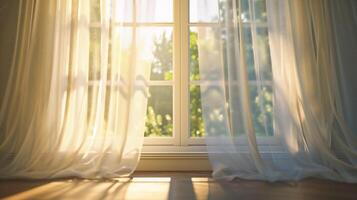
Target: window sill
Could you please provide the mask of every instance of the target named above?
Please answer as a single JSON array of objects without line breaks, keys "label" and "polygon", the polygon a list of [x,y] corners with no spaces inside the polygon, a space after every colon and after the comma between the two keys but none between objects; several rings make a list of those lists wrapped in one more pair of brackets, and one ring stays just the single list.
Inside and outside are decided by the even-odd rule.
[{"label": "window sill", "polygon": [[208,158],[207,152],[205,146],[144,146],[141,156],[141,158],[136,171],[211,171],[211,167]]},{"label": "window sill", "polygon": [[[140,161],[136,171],[211,171],[211,167],[209,162],[207,150],[205,145],[188,145],[184,146],[172,145],[154,145],[146,144],[143,148]],[[284,150],[279,144],[275,137],[260,137],[257,142],[260,146],[260,149],[263,157],[268,156],[272,153],[277,153],[282,156],[284,155]],[[239,151],[245,154],[249,154],[249,148],[247,144],[241,138],[235,142],[239,145]]]}]

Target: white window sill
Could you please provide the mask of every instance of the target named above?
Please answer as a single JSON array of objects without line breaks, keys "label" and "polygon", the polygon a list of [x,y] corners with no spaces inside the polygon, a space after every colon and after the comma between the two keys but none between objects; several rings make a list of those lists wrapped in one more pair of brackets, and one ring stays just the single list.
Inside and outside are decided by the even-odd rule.
[{"label": "white window sill", "polygon": [[144,146],[142,151],[141,158],[136,171],[211,171],[211,167],[208,158],[207,151],[205,146]]}]

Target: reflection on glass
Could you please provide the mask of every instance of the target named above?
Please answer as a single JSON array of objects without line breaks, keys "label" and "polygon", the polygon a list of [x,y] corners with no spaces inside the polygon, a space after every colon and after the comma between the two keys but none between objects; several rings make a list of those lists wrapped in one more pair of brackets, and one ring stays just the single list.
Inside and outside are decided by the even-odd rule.
[{"label": "reflection on glass", "polygon": [[172,137],[173,133],[173,101],[172,86],[150,86],[149,92],[150,96],[148,100],[147,113],[146,120],[145,133],[145,137]]},{"label": "reflection on glass", "polygon": [[200,86],[196,85],[190,85],[189,91],[190,93],[190,136],[193,137],[203,137],[205,134],[204,125],[203,121],[202,110],[201,95]]},{"label": "reflection on glass", "polygon": [[136,5],[137,9],[136,14],[137,12],[137,18],[138,22],[173,22],[173,0],[136,0]]},{"label": "reflection on glass", "polygon": [[192,23],[199,22],[218,22],[219,16],[219,0],[190,0],[189,8],[190,18],[189,16],[191,24]]},{"label": "reflection on glass", "polygon": [[151,64],[151,69],[150,80],[173,80],[173,67],[172,34],[172,27],[141,27],[137,29],[138,33],[138,42],[141,46],[139,47],[140,51],[138,52],[138,56],[142,60],[148,60]]}]

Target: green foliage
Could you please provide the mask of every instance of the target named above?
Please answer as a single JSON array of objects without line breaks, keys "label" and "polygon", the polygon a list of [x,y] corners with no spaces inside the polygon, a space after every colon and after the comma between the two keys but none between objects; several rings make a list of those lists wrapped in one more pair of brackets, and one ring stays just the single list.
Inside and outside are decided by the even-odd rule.
[{"label": "green foliage", "polygon": [[[167,110],[167,107],[172,106],[171,102],[166,102],[169,106],[164,106],[161,104],[157,107],[157,102],[161,103],[163,101],[171,101],[172,95],[167,93],[163,88],[163,90],[159,90],[151,88],[150,91],[151,95],[148,102],[145,131],[145,137],[167,137],[172,136],[173,130],[172,109]],[[151,71],[150,80],[173,80],[172,63],[172,38],[164,33],[159,37],[154,39],[154,48],[153,52],[154,60],[151,66]]]},{"label": "green foliage", "polygon": [[272,89],[271,87],[263,86],[260,91],[259,95],[256,87],[252,86],[251,89],[251,96],[252,104],[253,120],[256,133],[259,136],[269,136],[273,135],[273,94]]},{"label": "green foliage", "polygon": [[191,85],[190,88],[190,129],[191,137],[201,137],[205,135],[205,130],[203,118],[202,113],[201,94],[200,87]]},{"label": "green foliage", "polygon": [[190,56],[190,80],[200,80],[199,71],[198,47],[197,42],[198,38],[198,34],[195,32],[190,32],[190,45],[189,43],[190,50],[189,48]]},{"label": "green foliage", "polygon": [[172,117],[168,114],[167,113],[164,117],[160,114],[156,114],[153,107],[149,105],[146,118],[145,135],[145,137],[150,136],[154,137],[157,136],[168,136],[172,135],[173,128]]},{"label": "green foliage", "polygon": [[[152,66],[152,70],[151,77],[152,80],[172,80],[173,76],[172,71],[171,63],[172,53],[172,40],[169,40],[164,33],[160,38],[156,39],[154,45],[155,43],[154,54],[155,60]],[[148,109],[146,119],[146,125],[145,136],[149,136],[153,137],[158,136],[172,136],[173,127],[172,116],[169,114],[165,114],[165,118],[163,119],[162,114],[157,114],[163,112],[160,108],[154,109],[152,105],[151,106],[149,102]],[[204,126],[202,114],[201,95],[199,86],[190,86],[190,131],[192,137],[200,137],[204,136]],[[197,41],[197,33],[191,32],[190,35],[190,70],[191,68],[190,79],[193,80],[199,80],[198,50]],[[153,71],[155,67],[163,71],[162,75],[155,72],[159,71]],[[170,68],[166,66],[170,66]]]},{"label": "green foliage", "polygon": [[[204,128],[204,122],[203,120],[202,111],[201,94],[200,87],[196,85],[190,85],[189,90],[190,88],[190,131],[191,137],[200,137],[204,136],[205,133]],[[199,65],[199,58],[197,41],[198,39],[198,34],[195,32],[190,32],[190,50],[189,48],[190,56],[190,80],[200,80]]]},{"label": "green foliage", "polygon": [[151,80],[172,80],[173,76],[172,69],[172,41],[171,37],[166,35],[166,33],[163,33],[159,38],[155,38],[154,41],[154,50],[153,52],[154,60],[151,67]]}]

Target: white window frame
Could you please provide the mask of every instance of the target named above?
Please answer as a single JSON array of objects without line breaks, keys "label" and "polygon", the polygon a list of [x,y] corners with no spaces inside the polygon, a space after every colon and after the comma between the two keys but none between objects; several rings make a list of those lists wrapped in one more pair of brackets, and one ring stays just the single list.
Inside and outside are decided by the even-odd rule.
[{"label": "white window frame", "polygon": [[[172,137],[146,137],[144,140],[144,152],[152,151],[171,152],[206,152],[204,138],[194,138],[190,137],[189,116],[189,65],[189,0],[173,0],[173,16],[173,75],[173,110],[174,128]],[[149,86],[152,81],[149,81]],[[162,80],[157,82],[163,82]]]},{"label": "white window frame", "polygon": [[[162,170],[168,171],[205,170],[210,170],[207,152],[205,144],[205,138],[194,138],[190,137],[190,121],[189,111],[190,95],[189,90],[190,84],[201,85],[201,81],[190,81],[189,45],[189,31],[190,27],[208,26],[219,26],[219,23],[211,22],[190,23],[189,18],[189,0],[173,0],[173,22],[168,23],[164,22],[153,23],[147,22],[136,22],[135,18],[136,8],[136,0],[133,0],[133,22],[127,23],[119,23],[123,26],[132,27],[134,32],[136,27],[173,27],[173,81],[148,81],[149,86],[156,86],[163,85],[172,86],[173,90],[173,137],[145,137],[144,142],[141,159],[137,170],[149,170],[153,171]],[[272,136],[259,136],[257,142],[268,146],[276,144],[276,137]],[[243,26],[250,26],[253,31],[252,34],[256,34],[256,27],[267,27],[267,23],[256,22],[254,19],[243,23]],[[251,17],[255,18],[254,0],[249,0]],[[257,57],[259,57],[258,52],[254,51],[254,62],[258,61]],[[90,27],[101,27],[100,23],[92,23]],[[252,40],[253,50],[257,44],[253,36]],[[92,80],[90,84],[96,85],[98,81]],[[268,81],[267,85],[273,85],[272,81]],[[253,80],[248,84],[256,84]]]},{"label": "white window frame", "polygon": [[[190,27],[208,26],[220,26],[215,22],[189,22],[189,0],[173,0],[173,22],[136,22],[135,18],[136,12],[136,0],[133,0],[133,22],[127,23],[119,23],[123,26],[132,27],[134,32],[136,27],[173,27],[173,81],[148,81],[149,86],[157,86],[161,85],[172,86],[173,90],[173,137],[145,137],[143,151],[142,160],[178,160],[192,160],[194,158],[202,161],[201,169],[208,169],[206,165],[208,161],[207,151],[205,145],[205,138],[196,138],[190,137],[190,121],[189,111],[190,95],[189,90],[190,84],[201,85],[200,81],[190,81],[189,56],[189,31]],[[256,34],[256,27],[267,27],[267,23],[256,22],[253,18],[255,17],[254,0],[249,0],[251,20],[243,23],[243,26],[250,26],[253,31],[252,34]],[[265,144],[269,145],[276,144],[274,136],[262,136],[258,137],[258,144]],[[259,57],[258,52],[254,51],[254,62],[258,61],[257,57]],[[252,36],[252,40],[253,50],[257,43]],[[159,170],[167,170],[164,165],[160,165]],[[93,23],[91,27],[100,27],[100,24]],[[272,81],[268,81],[267,85],[273,85]],[[95,81],[91,81],[93,85],[95,85]],[[254,84],[255,81],[251,81],[250,84]],[[157,166],[154,164],[148,164],[151,166]],[[140,167],[146,169],[146,167]]]},{"label": "white window frame", "polygon": [[[190,84],[200,85],[200,81],[189,81],[189,31],[190,27],[209,26],[219,26],[219,24],[212,22],[189,22],[189,0],[173,0],[174,9],[173,36],[173,57],[174,75],[173,86],[174,90],[173,97],[173,103],[174,129],[172,138],[158,137],[146,137],[145,140],[144,152],[186,152],[206,152],[205,143],[205,138],[196,138],[190,137],[190,126],[189,107],[190,99],[189,88]],[[256,27],[267,27],[267,22],[258,22],[254,21],[255,15],[254,3],[253,0],[249,0],[250,12],[251,20],[243,23],[245,27],[249,26],[253,30],[252,33],[256,35]],[[269,145],[276,144],[276,138],[273,136],[258,136],[258,143]],[[259,65],[258,60],[259,55],[257,51],[254,51],[254,64]],[[256,37],[252,37],[253,50],[257,43],[255,40]],[[273,81],[265,81],[265,85],[273,85]],[[250,81],[250,84],[256,84],[255,81]]]}]

